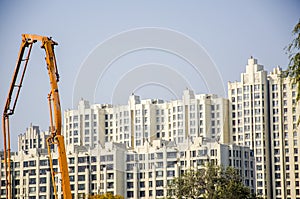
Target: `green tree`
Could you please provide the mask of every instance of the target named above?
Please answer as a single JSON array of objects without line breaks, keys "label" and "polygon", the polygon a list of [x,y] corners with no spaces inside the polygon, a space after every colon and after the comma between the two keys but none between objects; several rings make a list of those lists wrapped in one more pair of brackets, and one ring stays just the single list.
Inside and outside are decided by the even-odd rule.
[{"label": "green tree", "polygon": [[91,195],[87,198],[90,199],[124,199],[124,197],[119,195],[114,195],[110,193],[104,193],[106,194]]},{"label": "green tree", "polygon": [[235,199],[256,198],[255,196],[251,194],[250,189],[243,184],[242,179],[238,172],[238,171],[231,167],[230,167],[225,168],[227,169],[221,168],[220,174],[219,181],[217,184],[218,192],[218,198],[223,199]]},{"label": "green tree", "polygon": [[190,170],[183,174],[179,177],[173,180],[169,187],[169,194],[168,194],[170,198],[176,198],[181,199],[185,198],[198,199],[251,199],[257,198],[255,195],[251,194],[250,189],[242,183],[242,179],[237,171],[231,167],[224,168],[210,164],[207,164],[203,169],[195,170]]},{"label": "green tree", "polygon": [[[289,57],[290,62],[288,67],[284,74],[286,78],[287,77],[290,77],[293,84],[296,84],[297,88],[297,95],[296,100],[299,101],[300,101],[300,18],[298,22],[292,32],[295,37],[292,42],[292,43],[287,46],[287,53]],[[299,116],[298,123],[299,125],[300,119],[300,118]]]},{"label": "green tree", "polygon": [[187,171],[185,174],[180,177],[174,179],[170,185],[169,188],[169,196],[177,196],[175,197],[179,199],[186,198],[200,198],[200,197],[203,193],[205,186],[205,171],[206,170],[202,169],[197,171],[191,170]]},{"label": "green tree", "polygon": [[221,181],[220,180],[221,172],[220,174],[221,168],[218,166],[216,166],[212,164],[208,163],[206,166],[204,179],[206,183],[205,190],[203,191],[204,193],[204,198],[211,199],[219,198],[218,197],[219,194],[220,196],[220,188],[218,187]]}]

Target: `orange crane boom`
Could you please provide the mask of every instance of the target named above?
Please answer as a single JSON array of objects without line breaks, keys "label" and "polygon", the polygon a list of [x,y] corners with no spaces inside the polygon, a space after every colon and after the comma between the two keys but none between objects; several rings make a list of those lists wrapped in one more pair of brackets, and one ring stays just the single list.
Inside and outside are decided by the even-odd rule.
[{"label": "orange crane boom", "polygon": [[[46,55],[45,58],[50,82],[51,90],[48,96],[50,112],[50,125],[51,133],[47,140],[48,152],[53,186],[55,198],[57,198],[56,186],[54,178],[55,174],[53,167],[51,155],[50,145],[56,144],[57,146],[59,167],[62,181],[62,185],[63,197],[66,199],[72,198],[69,179],[68,166],[64,142],[64,138],[61,132],[61,127],[62,123],[60,102],[58,88],[59,75],[57,68],[54,50],[54,46],[58,44],[51,39],[51,38],[43,36],[28,34],[23,34],[17,62],[5,105],[2,118],[2,123],[4,142],[4,155],[6,191],[6,199],[12,199],[11,172],[11,155],[9,121],[9,117],[14,114],[17,102],[22,85],[25,73],[33,44],[39,40],[42,44],[41,48],[45,50]],[[27,55],[25,59],[23,57],[27,50]],[[54,116],[54,123],[53,125],[52,113]],[[20,78],[19,75],[20,69],[22,71]]]}]

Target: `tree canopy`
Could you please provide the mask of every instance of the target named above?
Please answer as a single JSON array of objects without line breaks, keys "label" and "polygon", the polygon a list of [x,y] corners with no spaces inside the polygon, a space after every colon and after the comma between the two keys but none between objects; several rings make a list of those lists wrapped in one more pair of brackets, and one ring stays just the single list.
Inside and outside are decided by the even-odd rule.
[{"label": "tree canopy", "polygon": [[181,199],[185,198],[192,199],[251,199],[257,197],[251,193],[250,189],[243,184],[242,179],[238,173],[234,168],[230,167],[225,168],[209,164],[207,166],[201,169],[195,170],[190,170],[186,172],[179,177],[175,178],[169,186],[168,190],[168,194],[169,198],[176,198]]},{"label": "tree canopy", "polygon": [[124,199],[124,197],[119,195],[114,195],[110,193],[104,193],[106,194],[95,195],[91,195],[87,198],[90,199]]},{"label": "tree canopy", "polygon": [[293,83],[297,85],[297,96],[296,100],[299,101],[300,99],[300,18],[298,22],[292,32],[295,37],[292,42],[287,47],[287,53],[289,57],[290,63],[289,61],[289,65],[286,71],[285,70],[285,75],[291,78],[292,82]]}]

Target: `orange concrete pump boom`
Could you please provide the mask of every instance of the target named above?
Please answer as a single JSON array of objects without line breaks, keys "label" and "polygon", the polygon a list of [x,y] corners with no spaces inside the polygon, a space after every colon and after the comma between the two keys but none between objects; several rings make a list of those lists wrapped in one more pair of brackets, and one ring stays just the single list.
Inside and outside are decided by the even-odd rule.
[{"label": "orange concrete pump boom", "polygon": [[[11,158],[10,139],[9,120],[9,116],[13,115],[19,95],[25,73],[33,44],[38,41],[42,42],[42,47],[45,51],[46,55],[45,58],[50,82],[51,90],[48,96],[50,111],[50,124],[51,134],[47,139],[48,152],[53,186],[55,198],[57,197],[56,187],[54,177],[55,173],[53,167],[51,155],[50,145],[57,144],[58,158],[62,183],[63,198],[68,199],[72,198],[69,178],[68,167],[63,135],[61,135],[61,127],[62,123],[60,102],[58,88],[59,75],[58,73],[54,51],[54,46],[58,44],[50,38],[43,36],[27,34],[23,34],[17,62],[5,105],[2,120],[4,143],[4,162],[5,166],[6,198],[8,199],[13,198],[12,194],[11,177]],[[54,116],[54,124],[53,126],[52,112]],[[26,58],[23,57],[26,51],[27,54]],[[18,76],[20,69],[22,71],[20,76]]]}]

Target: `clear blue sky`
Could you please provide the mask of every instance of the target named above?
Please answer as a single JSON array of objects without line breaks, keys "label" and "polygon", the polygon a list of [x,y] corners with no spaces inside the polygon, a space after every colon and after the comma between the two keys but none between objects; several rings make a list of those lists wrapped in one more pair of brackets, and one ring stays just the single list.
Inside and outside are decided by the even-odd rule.
[{"label": "clear blue sky", "polygon": [[[150,27],[158,27],[177,31],[193,39],[203,47],[216,65],[226,87],[228,81],[240,80],[240,73],[244,71],[248,58],[252,55],[269,71],[278,64],[284,69],[289,62],[283,48],[292,40],[291,30],[300,18],[300,1],[255,1],[185,1],[85,1],[53,1],[49,2],[37,1],[0,1],[0,36],[1,40],[0,51],[0,107],[3,108],[18,53],[22,33],[30,33],[51,36],[60,44],[56,48],[56,56],[61,77],[60,88],[62,109],[73,108],[72,100],[74,85],[81,66],[95,47],[112,36],[122,32],[137,28]],[[40,125],[41,129],[47,129],[48,119],[47,95],[49,91],[49,82],[43,58],[43,52],[37,44],[32,53],[31,59],[24,84],[15,115],[11,119],[13,149],[17,148],[17,135],[25,131],[30,124]],[[125,69],[130,70],[139,64],[155,62],[170,65],[181,65],[180,60],[166,52],[144,50],[146,51],[133,53],[120,59],[103,78],[107,80],[121,78],[120,69],[123,65],[130,66]],[[146,87],[136,92],[144,97],[168,99],[172,95],[164,95],[164,88],[156,86],[157,92],[153,92],[153,88]],[[109,103],[111,98],[110,83],[103,86],[109,90],[96,90],[94,101],[98,103]],[[190,82],[197,93],[206,92],[205,88],[196,85],[199,80],[199,85],[203,84],[202,80],[191,75]],[[182,69],[178,66],[177,71],[182,74],[186,71],[190,73],[188,66]]]}]

